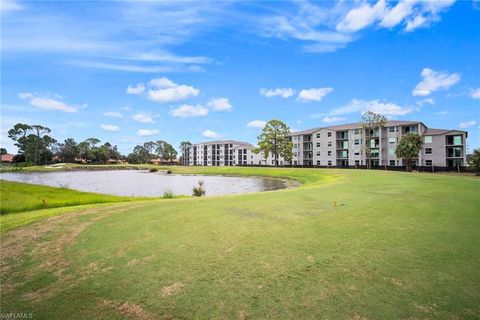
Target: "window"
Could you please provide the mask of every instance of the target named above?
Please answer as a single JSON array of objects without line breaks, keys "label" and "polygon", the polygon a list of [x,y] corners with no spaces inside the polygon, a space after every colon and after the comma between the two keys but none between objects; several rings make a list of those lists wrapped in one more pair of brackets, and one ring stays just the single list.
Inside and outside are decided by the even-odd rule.
[{"label": "window", "polygon": [[297,165],[299,163],[296,161],[294,161],[294,165]]},{"label": "window", "polygon": [[359,160],[355,160],[355,166],[356,166],[360,165],[360,161]]},{"label": "window", "polygon": [[432,154],[432,148],[425,148],[425,154]]},{"label": "window", "polygon": [[321,145],[318,141],[316,144],[316,147],[320,147]]},{"label": "window", "polygon": [[332,146],[332,142],[328,142],[328,146],[331,147]]},{"label": "window", "polygon": [[319,166],[321,163],[322,162],[318,161],[315,163]]},{"label": "window", "polygon": [[462,136],[458,135],[456,136],[454,136],[453,140],[453,144],[456,145],[461,145],[462,143]]},{"label": "window", "polygon": [[359,145],[360,143],[360,139],[355,139],[354,142],[355,145]]},{"label": "window", "polygon": [[332,132],[328,132],[327,136],[330,137],[332,136]]},{"label": "window", "polygon": [[348,149],[348,141],[343,141],[342,144],[342,148],[344,149]]},{"label": "window", "polygon": [[332,155],[332,151],[328,151],[328,156],[331,156]]},{"label": "window", "polygon": [[320,151],[317,151],[316,154],[318,156],[322,155],[321,154]]},{"label": "window", "polygon": [[361,129],[355,129],[354,132],[354,134],[361,134]]},{"label": "window", "polygon": [[425,136],[424,139],[424,143],[432,143],[432,136]]},{"label": "window", "polygon": [[360,150],[359,152],[358,150],[354,152],[354,155],[358,156],[359,154],[360,156]]},{"label": "window", "polygon": [[390,156],[394,156],[395,154],[395,149],[393,148],[389,148],[391,149],[387,149],[389,150],[389,154]]},{"label": "window", "polygon": [[390,160],[389,162],[390,166],[395,166],[395,160]]},{"label": "window", "polygon": [[297,148],[298,146],[298,144],[293,144],[293,148]]},{"label": "window", "polygon": [[340,157],[341,158],[348,158],[348,152],[347,150],[343,150],[342,152],[341,150]]},{"label": "window", "polygon": [[328,166],[331,166],[332,165],[332,161],[328,161]]},{"label": "window", "polygon": [[426,166],[432,166],[432,160],[426,160],[425,163]]},{"label": "window", "polygon": [[392,144],[396,142],[396,138],[389,138],[389,143]]},{"label": "window", "polygon": [[395,132],[395,127],[389,127],[389,132]]},{"label": "window", "polygon": [[316,136],[316,138],[320,138],[320,133],[317,133]]}]

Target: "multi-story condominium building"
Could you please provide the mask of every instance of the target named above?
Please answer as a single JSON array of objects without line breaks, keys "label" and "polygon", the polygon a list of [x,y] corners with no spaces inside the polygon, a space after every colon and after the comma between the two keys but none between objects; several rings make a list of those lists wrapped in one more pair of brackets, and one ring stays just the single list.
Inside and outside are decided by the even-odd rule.
[{"label": "multi-story condominium building", "polygon": [[[257,154],[253,152],[254,146],[248,142],[244,142],[231,140],[224,140],[220,141],[213,141],[194,144],[186,150],[185,161],[186,165],[211,166],[224,166],[247,165],[275,165],[272,155],[270,155],[266,160],[261,153]],[[279,164],[283,166],[284,162],[280,157]]]},{"label": "multi-story condominium building", "polygon": [[467,131],[440,129],[433,129],[418,121],[388,121],[383,128],[368,132],[358,123],[323,127],[292,133],[293,152],[292,165],[319,166],[358,166],[367,165],[368,160],[374,166],[404,166],[403,160],[396,157],[395,150],[402,137],[409,132],[415,132],[422,136],[423,142],[422,150],[415,161],[416,166],[431,166],[454,167],[466,165],[466,145]]}]

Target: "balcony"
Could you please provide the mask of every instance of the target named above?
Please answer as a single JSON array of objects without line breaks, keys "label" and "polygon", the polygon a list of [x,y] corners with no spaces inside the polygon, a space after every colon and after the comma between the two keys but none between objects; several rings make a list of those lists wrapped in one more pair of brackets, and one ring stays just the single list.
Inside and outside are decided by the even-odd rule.
[{"label": "balcony", "polygon": [[342,132],[337,132],[336,135],[336,139],[339,140],[348,140],[348,131],[340,131]]}]

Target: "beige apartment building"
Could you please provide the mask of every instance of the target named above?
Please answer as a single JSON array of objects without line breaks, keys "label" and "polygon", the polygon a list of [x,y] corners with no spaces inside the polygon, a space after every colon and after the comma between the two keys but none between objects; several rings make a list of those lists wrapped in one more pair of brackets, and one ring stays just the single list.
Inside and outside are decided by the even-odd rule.
[{"label": "beige apartment building", "polygon": [[[266,160],[261,153],[257,154],[253,152],[254,146],[247,142],[231,140],[219,140],[217,141],[212,141],[195,144],[188,148],[187,148],[184,161],[187,165],[210,166],[225,166],[248,165],[275,165],[274,157],[270,154]],[[279,160],[279,165],[285,165],[284,161],[281,157]]]},{"label": "beige apartment building", "polygon": [[[449,167],[466,166],[466,147],[467,131],[428,128],[424,123],[417,121],[388,121],[383,128],[367,133],[360,123],[355,123],[342,125],[322,127],[296,132],[291,134],[293,145],[292,165],[317,166],[365,166],[369,160],[373,166],[404,166],[403,160],[396,157],[395,150],[402,137],[409,132],[419,133],[423,140],[422,150],[415,161],[415,165],[422,166],[430,166]],[[368,150],[371,156],[365,155]]]}]

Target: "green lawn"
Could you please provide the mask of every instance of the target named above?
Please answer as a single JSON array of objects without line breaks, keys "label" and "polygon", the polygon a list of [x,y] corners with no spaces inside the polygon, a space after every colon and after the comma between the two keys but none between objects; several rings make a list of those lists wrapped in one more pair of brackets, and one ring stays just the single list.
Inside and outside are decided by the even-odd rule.
[{"label": "green lawn", "polygon": [[122,203],[85,208],[37,222],[2,234],[2,293],[1,312],[32,312],[34,318],[47,319],[191,319],[479,319],[480,313],[480,180],[470,177],[376,171],[252,168],[205,168],[177,167],[174,172],[259,175],[288,177],[301,181],[303,185],[294,189],[254,194]]}]

